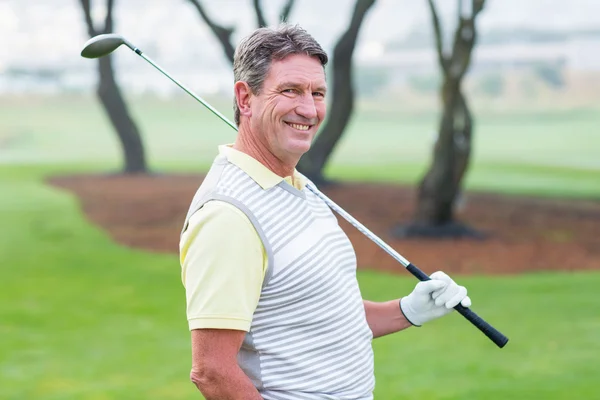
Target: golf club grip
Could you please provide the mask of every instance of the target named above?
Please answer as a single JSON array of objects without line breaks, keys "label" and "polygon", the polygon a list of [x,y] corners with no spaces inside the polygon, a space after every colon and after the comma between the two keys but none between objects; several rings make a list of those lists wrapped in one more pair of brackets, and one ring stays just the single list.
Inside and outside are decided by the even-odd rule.
[{"label": "golf club grip", "polygon": [[[508,338],[484,320],[469,308],[464,307],[460,304],[453,308],[458,311],[462,315],[483,333],[500,348],[504,347],[508,341]],[[421,270],[410,262],[406,269],[421,281],[431,280],[431,278]]]},{"label": "golf club grip", "polygon": [[498,346],[498,347],[503,348],[506,344],[508,342],[508,338],[484,320],[469,308],[465,307],[459,304],[453,308],[456,310],[468,320]]}]

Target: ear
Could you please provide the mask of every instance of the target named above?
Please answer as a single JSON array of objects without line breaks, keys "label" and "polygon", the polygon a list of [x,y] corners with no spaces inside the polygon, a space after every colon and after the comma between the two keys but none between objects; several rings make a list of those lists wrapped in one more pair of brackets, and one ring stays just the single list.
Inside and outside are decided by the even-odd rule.
[{"label": "ear", "polygon": [[239,108],[241,116],[250,117],[252,114],[250,104],[251,102],[252,92],[249,86],[245,81],[239,81],[234,84],[234,92],[238,108]]}]

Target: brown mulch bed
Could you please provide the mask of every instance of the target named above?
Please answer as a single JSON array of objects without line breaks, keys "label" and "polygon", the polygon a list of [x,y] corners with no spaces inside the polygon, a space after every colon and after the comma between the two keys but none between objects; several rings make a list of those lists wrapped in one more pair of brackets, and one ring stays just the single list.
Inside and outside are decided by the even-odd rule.
[{"label": "brown mulch bed", "polygon": [[[600,201],[568,200],[556,200],[474,193],[468,193],[466,207],[458,216],[461,221],[488,234],[486,240],[466,239],[394,239],[389,232],[398,224],[408,222],[414,207],[414,189],[395,185],[350,183],[323,189],[323,192],[409,260],[428,273],[440,269],[450,273],[506,274],[537,270],[581,270],[600,269]],[[159,252],[178,252],[179,233],[190,202],[203,177],[199,175],[113,176],[78,176],[53,177],[49,182],[77,195],[89,220],[109,232],[115,241],[128,246]],[[342,219],[341,225],[355,245],[359,266],[401,272],[402,266]]]}]

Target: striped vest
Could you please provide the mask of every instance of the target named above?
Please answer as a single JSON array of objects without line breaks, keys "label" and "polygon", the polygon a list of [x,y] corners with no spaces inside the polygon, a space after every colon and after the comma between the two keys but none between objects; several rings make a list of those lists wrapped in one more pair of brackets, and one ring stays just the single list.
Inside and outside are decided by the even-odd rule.
[{"label": "striped vest", "polygon": [[336,218],[326,204],[307,189],[298,190],[284,181],[265,191],[247,174],[220,155],[216,160],[192,201],[186,220],[206,202],[212,200],[225,201],[237,207],[246,214],[259,234],[268,256],[268,265],[259,301],[251,325],[238,355],[238,363],[265,399],[372,399],[374,386],[374,362],[371,344],[372,334],[366,320],[362,298],[356,278],[356,257],[350,241],[339,226]]}]

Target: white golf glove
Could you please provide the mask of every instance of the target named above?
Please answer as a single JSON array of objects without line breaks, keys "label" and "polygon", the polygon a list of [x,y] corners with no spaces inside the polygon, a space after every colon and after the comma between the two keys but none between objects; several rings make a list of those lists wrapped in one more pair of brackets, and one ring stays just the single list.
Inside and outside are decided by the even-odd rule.
[{"label": "white golf glove", "polygon": [[416,326],[420,326],[425,323],[448,314],[452,311],[454,307],[460,303],[463,307],[471,307],[471,301],[467,294],[467,289],[457,284],[447,275],[443,272],[439,271],[434,273],[430,276],[431,280],[419,282],[411,293],[400,300],[400,307],[402,312],[409,322]]}]

